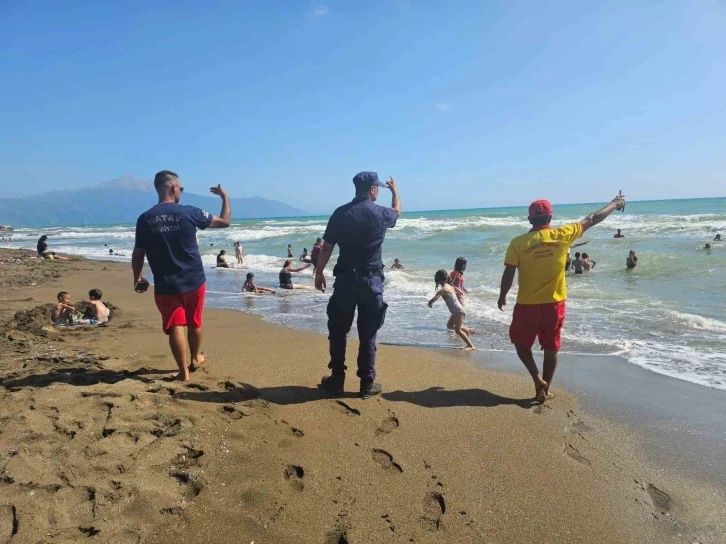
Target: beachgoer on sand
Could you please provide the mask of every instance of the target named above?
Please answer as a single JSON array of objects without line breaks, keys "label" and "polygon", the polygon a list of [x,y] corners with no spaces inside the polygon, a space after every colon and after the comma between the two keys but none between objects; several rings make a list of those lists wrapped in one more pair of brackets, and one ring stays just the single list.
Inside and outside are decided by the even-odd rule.
[{"label": "beachgoer on sand", "polygon": [[[331,375],[323,378],[321,388],[334,395],[341,395],[344,390],[347,336],[354,320],[356,307],[358,311],[357,327],[359,339],[358,368],[357,375],[360,379],[360,394],[364,399],[382,392],[382,386],[375,382],[376,335],[385,320],[387,305],[383,299],[383,275],[382,247],[387,229],[394,227],[402,209],[396,182],[390,177],[387,183],[380,182],[376,172],[362,172],[353,177],[356,193],[354,200],[336,209],[329,219],[315,275],[315,287],[323,292],[327,289],[324,271],[335,245],[339,244],[339,257],[333,271],[335,277],[334,290],[327,307],[329,338]],[[392,193],[391,208],[376,205],[380,187],[387,187]]]},{"label": "beachgoer on sand", "polygon": [[259,294],[274,294],[275,290],[263,287],[258,287],[254,282],[254,274],[250,272],[246,276],[246,280],[243,285],[242,290],[244,292]]},{"label": "beachgoer on sand", "polygon": [[[556,370],[558,353],[561,346],[561,332],[565,318],[566,291],[565,266],[567,248],[586,231],[606,219],[613,211],[623,209],[625,205],[625,198],[620,194],[603,208],[590,214],[580,222],[552,229],[550,225],[553,212],[551,204],[546,200],[537,200],[530,205],[528,216],[532,228],[529,232],[515,238],[511,241],[505,257],[505,268],[502,277],[498,307],[502,312],[506,303],[506,298],[518,269],[519,290],[509,333],[520,359],[530,373],[535,384],[535,400],[543,404],[550,394],[549,390]],[[538,337],[544,352],[543,373],[539,372],[531,348]]]},{"label": "beachgoer on sand", "polygon": [[[147,257],[155,280],[154,291],[156,304],[161,314],[163,330],[169,337],[170,346],[179,370],[176,379],[189,380],[189,372],[195,370],[206,361],[201,349],[202,337],[202,317],[205,295],[206,281],[203,265],[196,238],[196,229],[229,227],[231,213],[229,199],[221,185],[210,188],[210,192],[222,198],[222,209],[218,218],[198,208],[179,204],[183,190],[177,174],[169,171],[161,171],[155,175],[154,186],[158,195],[158,204],[141,214],[137,220],[135,245],[132,257],[132,267],[135,292],[144,293],[150,284],[142,275],[144,261]],[[186,326],[192,364],[187,368],[187,341],[184,330]]]},{"label": "beachgoer on sand", "polygon": [[230,266],[228,262],[227,264],[226,257],[226,250],[222,249],[219,253],[216,258],[216,267],[221,268],[230,268]]},{"label": "beachgoer on sand", "polygon": [[401,270],[405,270],[405,268],[402,264],[398,258],[395,258],[393,263],[390,268],[392,269]]},{"label": "beachgoer on sand", "polygon": [[613,238],[623,238],[625,237],[623,233],[622,234],[621,229],[617,229],[617,231]]},{"label": "beachgoer on sand", "polygon": [[47,235],[42,235],[39,239],[37,245],[37,251],[38,255],[46,259],[54,260],[52,259],[61,260],[69,260],[70,258],[61,256],[50,250],[47,243],[48,237]]},{"label": "beachgoer on sand", "polygon": [[75,307],[71,305],[71,298],[68,292],[62,291],[57,294],[57,302],[51,312],[51,320],[53,324],[60,326],[69,326],[74,324],[74,321],[77,321],[76,317],[77,311]]},{"label": "beachgoer on sand", "polygon": [[244,256],[242,244],[238,241],[236,242],[235,243],[235,255],[238,265],[243,265],[244,263]]},{"label": "beachgoer on sand", "polygon": [[626,259],[626,266],[628,269],[632,269],[636,268],[638,261],[638,257],[636,256],[635,251],[631,249],[629,252],[628,256]]},{"label": "beachgoer on sand", "polygon": [[309,290],[314,288],[312,286],[297,284],[293,284],[292,279],[292,273],[300,272],[310,267],[310,263],[298,268],[292,268],[292,259],[287,259],[284,263],[282,268],[279,273],[279,287],[282,289],[289,289],[287,290],[296,289]]},{"label": "beachgoer on sand", "polygon": [[434,297],[428,301],[428,305],[430,309],[439,298],[443,298],[451,314],[447,324],[448,330],[454,330],[465,343],[468,350],[474,350],[475,348],[469,337],[472,331],[470,329],[463,327],[466,311],[463,302],[463,291],[453,285],[449,274],[444,270],[438,270],[435,275],[436,293]]},{"label": "beachgoer on sand", "polygon": [[108,322],[110,314],[109,310],[101,300],[102,298],[102,291],[99,289],[93,289],[88,292],[89,297],[86,302],[92,307],[92,315],[88,318],[84,318],[80,323],[94,325]]}]

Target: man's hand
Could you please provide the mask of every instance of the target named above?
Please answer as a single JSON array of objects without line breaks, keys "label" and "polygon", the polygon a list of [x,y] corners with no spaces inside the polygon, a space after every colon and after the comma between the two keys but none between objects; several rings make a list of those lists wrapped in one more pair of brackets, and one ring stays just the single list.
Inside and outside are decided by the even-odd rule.
[{"label": "man's hand", "polygon": [[141,277],[135,282],[134,289],[137,293],[145,293],[148,289],[150,285],[150,283],[145,278]]},{"label": "man's hand", "polygon": [[397,185],[395,181],[392,177],[389,177],[389,180],[386,181],[386,187],[390,189],[393,193],[397,192]]},{"label": "man's hand", "polygon": [[326,290],[326,281],[323,273],[322,270],[320,271],[316,271],[315,280],[315,288],[320,291],[324,293]]},{"label": "man's hand", "polygon": [[504,311],[504,307],[506,304],[506,297],[500,297],[497,304],[500,311]]},{"label": "man's hand", "polygon": [[227,194],[225,190],[222,188],[221,184],[220,184],[215,187],[210,187],[210,191],[211,193],[221,197],[222,199],[227,198]]},{"label": "man's hand", "polygon": [[617,210],[623,210],[625,206],[625,195],[619,194],[619,195],[615,197],[612,201],[612,202],[615,206],[616,211]]},{"label": "man's hand", "polygon": [[433,308],[433,303],[434,302],[430,301],[428,303],[429,308]]}]

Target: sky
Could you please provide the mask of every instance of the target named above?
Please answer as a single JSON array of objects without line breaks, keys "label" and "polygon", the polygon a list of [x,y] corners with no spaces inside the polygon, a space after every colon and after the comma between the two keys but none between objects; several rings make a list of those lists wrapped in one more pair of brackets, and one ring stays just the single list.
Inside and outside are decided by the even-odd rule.
[{"label": "sky", "polygon": [[589,2],[369,0],[302,1],[116,2],[50,2],[0,0],[0,197],[26,196],[50,190],[94,185],[128,174],[150,179],[164,168],[178,172],[186,191],[205,193],[210,185],[221,183],[233,197],[256,196],[276,199],[313,213],[326,213],[353,197],[352,176],[366,169],[397,179],[405,210],[468,208],[526,204],[539,197],[558,203],[608,201],[621,189],[631,199],[726,196],[726,0]]}]

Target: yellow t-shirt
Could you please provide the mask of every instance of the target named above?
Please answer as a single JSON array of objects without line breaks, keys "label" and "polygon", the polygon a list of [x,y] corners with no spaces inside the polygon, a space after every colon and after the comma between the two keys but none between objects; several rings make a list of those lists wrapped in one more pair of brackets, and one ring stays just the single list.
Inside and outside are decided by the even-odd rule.
[{"label": "yellow t-shirt", "polygon": [[582,236],[583,230],[580,222],[552,229],[544,229],[526,233],[515,238],[511,241],[505,257],[505,265],[517,266],[519,290],[516,303],[528,305],[558,302],[567,299],[565,275],[565,269],[567,252],[573,242]]}]

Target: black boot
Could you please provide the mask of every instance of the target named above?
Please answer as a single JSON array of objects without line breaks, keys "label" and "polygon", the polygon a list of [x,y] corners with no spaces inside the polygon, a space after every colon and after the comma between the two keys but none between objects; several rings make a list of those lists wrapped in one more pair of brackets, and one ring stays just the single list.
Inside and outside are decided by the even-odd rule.
[{"label": "black boot", "polygon": [[382,388],[381,384],[372,382],[367,382],[361,381],[360,388],[360,396],[364,399],[380,394],[382,392]]},{"label": "black boot", "polygon": [[344,394],[344,383],[345,377],[340,375],[332,375],[330,376],[324,376],[321,381],[319,388],[323,390],[332,395],[340,396]]}]

